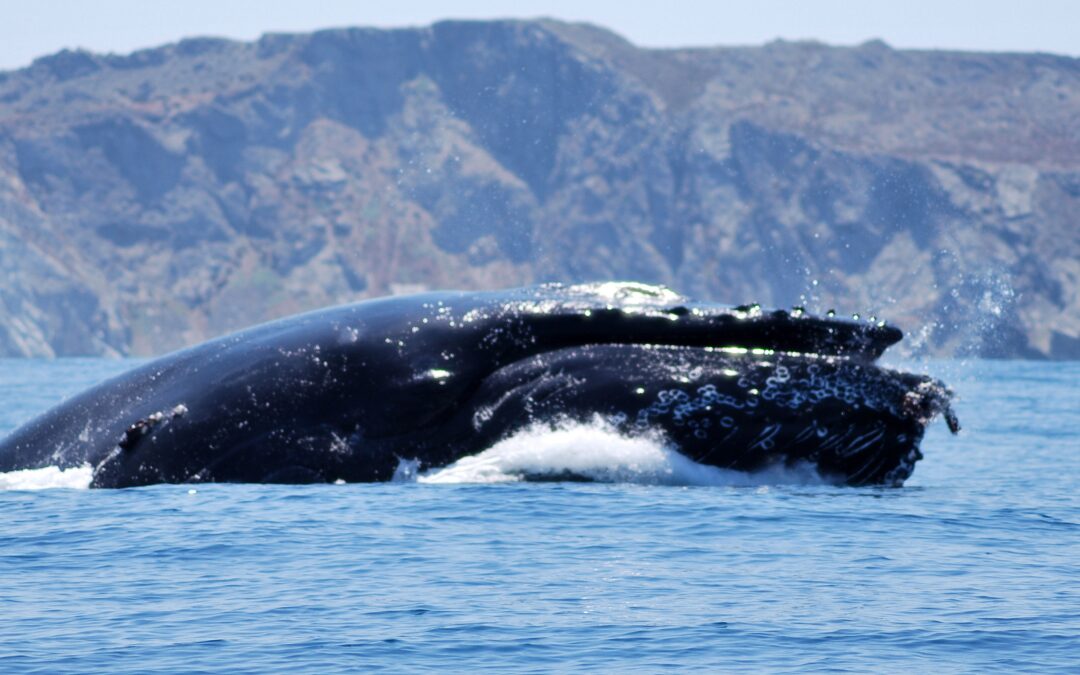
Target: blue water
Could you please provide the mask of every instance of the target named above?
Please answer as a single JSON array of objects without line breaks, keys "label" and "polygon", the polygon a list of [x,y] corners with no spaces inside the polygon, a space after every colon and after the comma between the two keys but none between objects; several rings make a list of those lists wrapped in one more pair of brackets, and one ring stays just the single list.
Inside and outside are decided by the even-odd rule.
[{"label": "blue water", "polygon": [[[1029,670],[1077,672],[1080,651],[1080,363],[938,362],[925,366],[957,389],[963,435],[951,438],[939,420],[924,443],[925,457],[904,489],[862,489],[814,485],[684,486],[638,484],[419,484],[288,486],[224,485],[166,486],[114,491],[56,489],[0,491],[0,672],[391,671],[549,671],[844,670],[966,672]],[[0,361],[0,436],[75,390],[132,366],[132,362],[90,360]]]}]

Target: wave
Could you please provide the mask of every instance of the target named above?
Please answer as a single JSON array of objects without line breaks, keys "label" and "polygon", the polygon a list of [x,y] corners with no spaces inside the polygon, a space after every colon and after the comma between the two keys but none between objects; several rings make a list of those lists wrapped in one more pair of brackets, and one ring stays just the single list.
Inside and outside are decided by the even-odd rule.
[{"label": "wave", "polygon": [[497,483],[527,481],[576,479],[608,483],[629,483],[655,485],[706,486],[820,485],[833,483],[818,473],[813,464],[775,465],[750,473],[718,468],[697,463],[673,449],[658,435],[625,436],[598,417],[589,423],[571,422],[530,427],[473,456],[465,457],[445,467],[420,472],[418,462],[402,460],[394,479],[433,484],[464,483]]},{"label": "wave", "polygon": [[80,466],[64,469],[54,466],[5,472],[0,472],[0,490],[37,490],[55,488],[88,489],[92,480],[93,470],[89,463]]}]

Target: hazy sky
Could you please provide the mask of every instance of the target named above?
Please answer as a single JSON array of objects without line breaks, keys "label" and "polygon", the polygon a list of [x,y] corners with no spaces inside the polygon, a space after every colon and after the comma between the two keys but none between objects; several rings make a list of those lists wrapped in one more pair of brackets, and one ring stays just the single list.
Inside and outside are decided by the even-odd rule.
[{"label": "hazy sky", "polygon": [[712,1],[566,0],[498,2],[487,0],[459,0],[451,2],[396,0],[307,0],[303,2],[277,0],[0,0],[0,70],[25,66],[36,57],[68,47],[123,53],[197,34],[251,39],[267,31],[307,31],[319,28],[350,25],[384,26],[425,25],[442,18],[550,17],[601,24],[644,46],[759,44],[779,37],[789,39],[812,38],[835,44],[853,44],[878,37],[897,47],[1024,51],[1045,51],[1080,56],[1080,0],[716,0]]}]

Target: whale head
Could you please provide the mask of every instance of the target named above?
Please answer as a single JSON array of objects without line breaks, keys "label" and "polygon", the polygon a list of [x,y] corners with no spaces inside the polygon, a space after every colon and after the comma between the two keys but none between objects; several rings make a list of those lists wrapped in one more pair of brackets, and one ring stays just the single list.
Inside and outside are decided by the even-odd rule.
[{"label": "whale head", "polygon": [[94,468],[94,485],[103,487],[190,481],[296,482],[389,480],[402,458],[437,467],[481,450],[523,427],[600,415],[622,433],[659,433],[694,460],[747,471],[777,462],[810,461],[850,483],[902,483],[918,458],[923,428],[938,412],[948,412],[949,391],[933,379],[881,369],[873,363],[902,333],[891,326],[815,317],[799,312],[693,302],[664,287],[631,283],[555,284],[497,292],[444,292],[381,299],[317,311],[259,326],[168,355],[86,391],[25,426],[0,443],[0,469],[90,463]]}]

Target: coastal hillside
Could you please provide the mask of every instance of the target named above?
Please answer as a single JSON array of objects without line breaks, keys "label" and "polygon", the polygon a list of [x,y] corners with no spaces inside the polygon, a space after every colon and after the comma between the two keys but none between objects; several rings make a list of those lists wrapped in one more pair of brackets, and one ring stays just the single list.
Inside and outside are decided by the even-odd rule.
[{"label": "coastal hillside", "polygon": [[305,34],[270,34],[252,43],[198,38],[122,56],[63,51],[0,78],[0,356],[157,354],[289,313],[375,296],[435,288],[492,288],[548,281],[627,279],[664,283],[687,295],[736,304],[754,302],[883,317],[906,330],[908,353],[1080,359],[1080,60],[1049,55],[900,51],[878,41],[845,48],[782,41],[759,47],[644,50],[598,27],[546,21],[454,22],[403,30],[344,29]]}]

